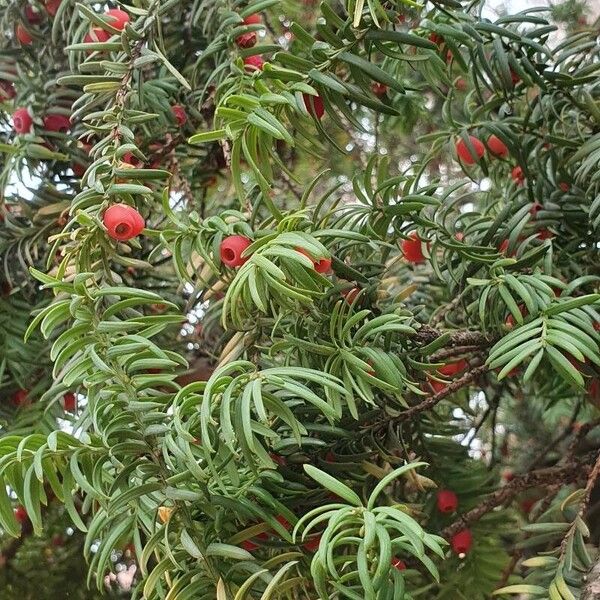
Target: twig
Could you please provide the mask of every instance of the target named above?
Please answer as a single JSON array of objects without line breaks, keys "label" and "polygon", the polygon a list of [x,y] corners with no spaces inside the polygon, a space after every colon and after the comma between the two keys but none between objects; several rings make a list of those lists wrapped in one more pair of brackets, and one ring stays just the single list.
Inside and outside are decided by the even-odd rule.
[{"label": "twig", "polygon": [[[473,345],[479,347],[485,347],[493,344],[495,340],[478,331],[460,330],[456,331],[452,331],[447,346],[466,346]],[[427,325],[422,325],[416,333],[413,339],[423,343],[429,343],[434,341],[446,333],[445,331],[441,331]]]},{"label": "twig", "polygon": [[564,465],[536,470],[517,477],[492,494],[482,503],[464,514],[460,518],[442,531],[441,536],[448,538],[461,529],[478,520],[498,506],[507,503],[524,490],[539,486],[554,485],[558,481],[569,483],[589,474],[590,470],[590,464],[595,458],[595,452],[584,456],[579,459],[572,459]]}]

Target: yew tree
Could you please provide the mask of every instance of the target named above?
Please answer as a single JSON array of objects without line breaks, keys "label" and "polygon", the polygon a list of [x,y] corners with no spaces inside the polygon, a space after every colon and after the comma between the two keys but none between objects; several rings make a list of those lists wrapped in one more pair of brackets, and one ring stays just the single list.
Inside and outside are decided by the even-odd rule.
[{"label": "yew tree", "polygon": [[67,0],[5,0],[0,8],[0,187],[0,597],[30,599],[127,597],[149,600],[480,600],[500,598],[567,600],[600,598],[600,48],[590,3],[570,0],[554,7],[494,16],[482,0],[130,0],[122,3]]}]

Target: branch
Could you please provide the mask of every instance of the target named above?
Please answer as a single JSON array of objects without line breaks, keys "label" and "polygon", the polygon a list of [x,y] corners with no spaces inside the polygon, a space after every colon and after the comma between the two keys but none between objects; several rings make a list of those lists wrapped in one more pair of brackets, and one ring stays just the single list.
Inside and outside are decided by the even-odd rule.
[{"label": "branch", "polygon": [[583,588],[581,593],[580,600],[598,600],[600,597],[600,558],[591,569],[584,577],[584,579],[587,583]]},{"label": "branch", "polygon": [[539,486],[547,486],[560,481],[564,484],[572,482],[589,475],[591,468],[590,464],[595,458],[595,453],[590,453],[579,459],[572,460],[561,466],[540,469],[517,477],[492,494],[481,504],[464,514],[456,521],[444,529],[440,534],[447,539],[466,526],[477,521],[496,507],[507,503],[524,490]]},{"label": "branch", "polygon": [[[492,345],[496,340],[478,331],[459,330],[457,331],[451,331],[450,339],[447,345],[452,346],[471,346],[484,347]],[[441,331],[427,325],[422,325],[413,338],[422,343],[431,343],[446,333],[446,331]]]}]

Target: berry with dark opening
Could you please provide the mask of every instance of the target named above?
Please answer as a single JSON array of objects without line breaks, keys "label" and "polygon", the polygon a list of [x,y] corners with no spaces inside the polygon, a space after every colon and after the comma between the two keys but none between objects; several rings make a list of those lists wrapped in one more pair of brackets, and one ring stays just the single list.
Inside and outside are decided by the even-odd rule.
[{"label": "berry with dark opening", "polygon": [[502,140],[495,135],[493,135],[488,138],[487,145],[489,151],[492,155],[498,158],[505,158],[509,155],[509,151],[507,147]]},{"label": "berry with dark opening", "polygon": [[135,237],[141,233],[145,226],[145,221],[138,211],[134,208],[125,204],[114,204],[105,211],[103,217],[103,222],[107,230],[110,237],[119,241],[126,241]]},{"label": "berry with dark opening", "polygon": [[248,32],[243,34],[236,38],[235,42],[238,47],[243,48],[248,48],[252,47],[256,44],[257,40],[257,36],[255,32]]},{"label": "berry with dark opening", "polygon": [[407,567],[403,560],[400,559],[396,557],[392,557],[391,562],[392,567],[393,567],[400,571],[403,571],[407,569]]},{"label": "berry with dark opening", "polygon": [[33,124],[33,119],[29,113],[28,109],[23,107],[24,108],[19,108],[14,112],[12,116],[13,124],[13,130],[18,134],[24,134],[30,132]]},{"label": "berry with dark opening", "polygon": [[439,490],[437,494],[437,507],[440,512],[446,514],[455,512],[458,506],[458,499],[456,494],[451,490]]},{"label": "berry with dark opening", "polygon": [[129,22],[130,18],[127,12],[119,9],[111,9],[105,12],[105,16],[110,17],[107,20],[108,24],[112,26],[112,27],[121,31],[125,28],[126,24]]},{"label": "berry with dark opening", "polygon": [[23,45],[30,45],[34,39],[32,37],[22,24],[18,24],[15,31],[18,41]]},{"label": "berry with dark opening", "polygon": [[69,131],[71,126],[70,118],[60,114],[49,114],[44,117],[43,121],[44,129],[48,131],[58,132],[65,133]]},{"label": "berry with dark opening", "polygon": [[452,550],[462,558],[469,552],[472,546],[473,541],[472,532],[468,529],[463,529],[452,536],[450,542]]},{"label": "berry with dark opening", "polygon": [[403,240],[401,244],[401,249],[404,256],[408,262],[415,264],[421,263],[425,261],[425,257],[422,250],[422,241],[418,236],[416,232],[411,232],[408,237],[408,239]]},{"label": "berry with dark opening", "polygon": [[320,95],[314,96],[307,93],[303,94],[303,99],[306,109],[311,116],[319,120],[324,116],[325,110],[323,100]]},{"label": "berry with dark opening", "polygon": [[171,107],[171,111],[177,122],[181,128],[187,121],[187,115],[185,110],[183,106],[179,105],[174,105]]},{"label": "berry with dark opening", "polygon": [[242,254],[252,243],[250,239],[244,236],[239,235],[227,236],[221,243],[220,248],[220,257],[222,262],[228,267],[233,268],[242,266],[247,261],[249,257],[242,257]]},{"label": "berry with dark opening", "polygon": [[517,184],[518,185],[522,185],[525,179],[524,173],[522,167],[518,165],[512,169],[511,173],[511,177]]},{"label": "berry with dark opening", "polygon": [[386,95],[388,91],[388,86],[382,83],[378,82],[373,82],[371,86],[371,89],[374,94],[378,97],[382,97]]},{"label": "berry with dark opening", "polygon": [[467,137],[472,147],[472,150],[467,144],[465,140],[461,138],[457,141],[455,147],[458,158],[464,163],[468,165],[472,165],[479,161],[485,155],[485,145],[477,138],[471,135]]},{"label": "berry with dark opening", "polygon": [[257,71],[262,71],[265,63],[264,59],[259,55],[253,55],[244,58],[243,62],[246,70],[252,72]]}]

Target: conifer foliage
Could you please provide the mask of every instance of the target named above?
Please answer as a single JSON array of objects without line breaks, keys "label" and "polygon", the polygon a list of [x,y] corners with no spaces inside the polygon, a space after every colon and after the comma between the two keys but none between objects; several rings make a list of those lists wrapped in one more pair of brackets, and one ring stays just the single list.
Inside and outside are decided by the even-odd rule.
[{"label": "conifer foliage", "polygon": [[583,4],[570,0],[554,10],[528,10],[490,20],[478,0],[140,0],[116,4],[69,0],[7,0],[0,9],[2,44],[0,55],[1,180],[0,219],[0,584],[4,599],[127,596],[149,600],[441,600],[503,598],[590,600],[599,584],[600,436],[600,46]]}]

